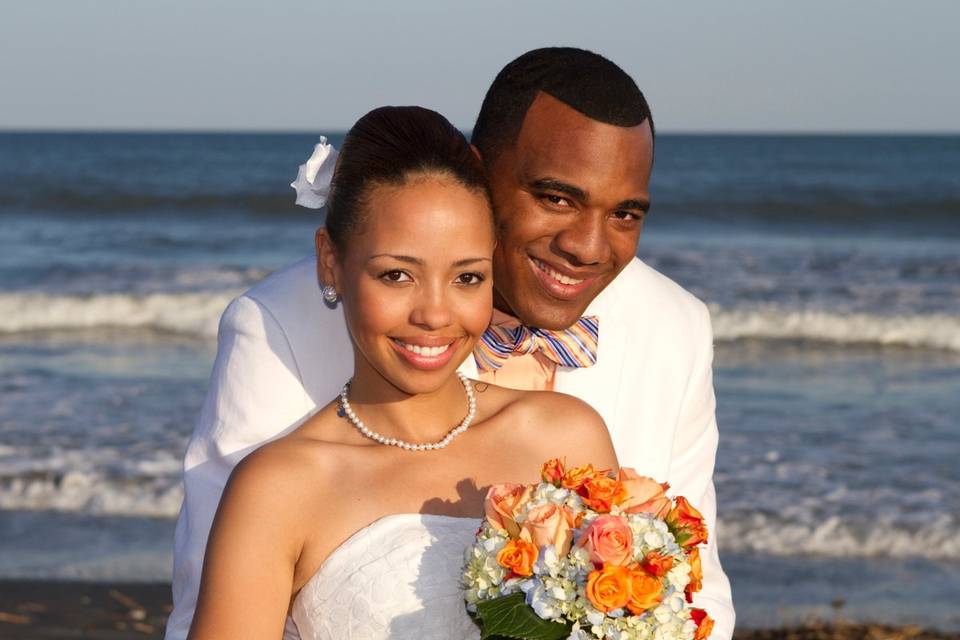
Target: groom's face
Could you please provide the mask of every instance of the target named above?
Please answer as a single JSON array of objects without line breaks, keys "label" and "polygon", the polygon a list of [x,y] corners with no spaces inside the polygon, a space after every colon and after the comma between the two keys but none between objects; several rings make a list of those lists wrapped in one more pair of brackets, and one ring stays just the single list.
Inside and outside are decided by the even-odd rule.
[{"label": "groom's face", "polygon": [[652,135],[648,122],[634,127],[619,127],[592,120],[547,94],[537,96],[526,115],[515,145],[501,152],[489,168],[494,207],[500,222],[498,244],[494,257],[495,306],[516,316],[525,324],[550,329],[568,328],[582,315],[591,301],[607,286],[635,255],[643,220],[649,205],[649,183],[653,151]]}]

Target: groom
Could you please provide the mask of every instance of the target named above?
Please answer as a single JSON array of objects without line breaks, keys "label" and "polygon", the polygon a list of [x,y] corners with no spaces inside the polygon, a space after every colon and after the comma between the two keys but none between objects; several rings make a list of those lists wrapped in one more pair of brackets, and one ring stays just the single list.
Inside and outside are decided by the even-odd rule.
[{"label": "groom", "polygon": [[[555,390],[577,396],[590,403],[606,420],[621,463],[671,486],[671,494],[685,496],[704,513],[711,538],[702,556],[704,582],[694,606],[705,608],[716,621],[712,639],[729,640],[735,621],[729,584],[718,560],[716,541],[716,502],[712,476],[718,439],[712,383],[712,335],[708,311],[699,300],[634,257],[649,202],[648,185],[653,162],[654,129],[647,103],[634,82],[617,65],[591,52],[566,47],[530,51],[504,67],[485,96],[472,138],[487,167],[499,227],[499,240],[495,255],[495,327],[568,328],[585,315],[597,317],[600,329],[595,365],[576,368],[553,362],[544,351],[511,354],[499,367],[478,369],[472,358],[460,368],[471,376],[514,388]],[[352,348],[341,314],[323,305],[312,255],[274,274],[229,304],[221,320],[218,352],[206,401],[185,456],[185,498],[176,529],[173,608],[166,634],[167,639],[185,638],[195,608],[206,540],[223,487],[235,464],[262,443],[288,432],[335,396],[352,371]],[[291,623],[286,634],[296,637]]]}]

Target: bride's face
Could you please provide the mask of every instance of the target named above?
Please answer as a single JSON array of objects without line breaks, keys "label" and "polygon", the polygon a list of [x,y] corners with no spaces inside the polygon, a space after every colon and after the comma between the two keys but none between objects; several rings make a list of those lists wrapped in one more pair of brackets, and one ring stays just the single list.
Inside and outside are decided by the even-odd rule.
[{"label": "bride's face", "polygon": [[[374,372],[405,393],[428,393],[448,382],[458,365],[469,356],[477,339],[487,327],[492,313],[492,257],[495,239],[489,205],[482,195],[445,176],[429,175],[410,179],[404,186],[375,186],[366,199],[366,216],[361,228],[348,237],[340,254],[321,250],[321,271],[325,282],[333,282],[339,292],[357,356],[356,376]],[[323,275],[324,267],[329,267],[329,276]]]}]

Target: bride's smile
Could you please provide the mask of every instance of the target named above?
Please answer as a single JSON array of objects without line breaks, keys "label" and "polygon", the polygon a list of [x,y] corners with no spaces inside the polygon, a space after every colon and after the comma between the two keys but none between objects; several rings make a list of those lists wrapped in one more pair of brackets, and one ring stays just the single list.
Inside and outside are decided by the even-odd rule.
[{"label": "bride's smile", "polygon": [[421,335],[403,338],[391,338],[392,343],[397,349],[401,356],[413,367],[424,370],[432,370],[440,368],[447,364],[457,350],[456,346],[463,341],[463,338],[449,338],[426,335]]}]

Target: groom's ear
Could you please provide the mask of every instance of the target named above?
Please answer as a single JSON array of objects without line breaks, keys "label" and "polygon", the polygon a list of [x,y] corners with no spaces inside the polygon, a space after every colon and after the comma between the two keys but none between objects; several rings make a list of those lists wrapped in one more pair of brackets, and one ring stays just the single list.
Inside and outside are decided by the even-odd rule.
[{"label": "groom's ear", "polygon": [[470,148],[473,153],[478,160],[483,164],[483,156],[481,152],[477,146],[473,144],[470,144]]},{"label": "groom's ear", "polygon": [[319,227],[316,232],[315,237],[315,241],[317,256],[317,275],[320,286],[332,285],[340,292],[337,276],[338,257],[336,248],[331,237],[325,227]]}]

